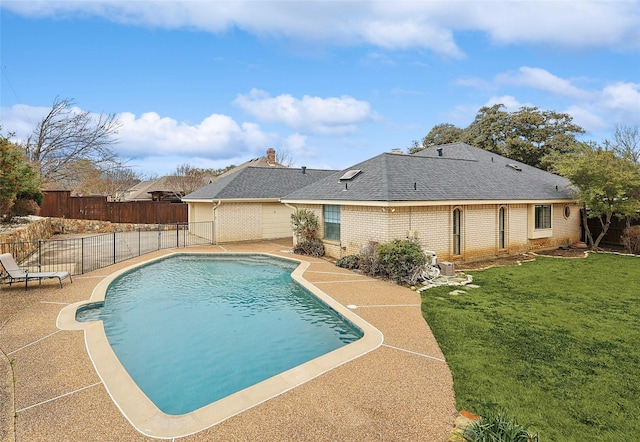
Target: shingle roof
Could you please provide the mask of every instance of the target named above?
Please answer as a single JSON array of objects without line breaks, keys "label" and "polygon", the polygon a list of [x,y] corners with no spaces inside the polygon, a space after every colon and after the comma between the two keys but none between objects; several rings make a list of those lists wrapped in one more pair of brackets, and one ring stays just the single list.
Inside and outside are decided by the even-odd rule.
[{"label": "shingle roof", "polygon": [[183,201],[200,200],[243,199],[279,199],[285,195],[315,182],[335,173],[335,171],[302,168],[285,168],[247,167],[234,173],[220,177],[210,184],[199,189],[183,197]]},{"label": "shingle roof", "polygon": [[[567,185],[571,183],[564,178],[533,167],[463,143],[454,143],[446,145],[430,147],[414,155],[384,153],[339,172],[312,185],[286,195],[282,200],[291,201],[364,201],[391,202],[413,201],[514,200],[573,200]],[[342,175],[350,170],[361,170],[352,180],[339,180]],[[437,152],[442,148],[442,156]]]}]

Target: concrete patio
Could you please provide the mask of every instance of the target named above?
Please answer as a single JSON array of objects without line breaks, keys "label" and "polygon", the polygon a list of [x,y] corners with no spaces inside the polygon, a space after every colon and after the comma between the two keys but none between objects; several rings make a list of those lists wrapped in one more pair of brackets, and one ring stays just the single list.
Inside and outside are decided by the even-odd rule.
[{"label": "concrete patio", "polygon": [[[281,441],[285,440],[306,441],[446,441],[453,427],[456,414],[451,374],[438,345],[420,312],[420,296],[414,291],[339,268],[325,260],[294,255],[310,264],[302,277],[343,305],[356,306],[353,312],[378,329],[385,336],[382,345],[362,356],[329,371],[299,386],[248,409],[218,424],[191,435],[172,439],[178,441]],[[213,253],[260,252],[290,257],[291,240],[231,244],[159,251],[73,278],[73,285],[66,281],[61,289],[55,280],[31,285],[26,292],[22,284],[0,286],[0,441],[148,441],[157,440],[139,432],[122,414],[100,379],[88,355],[83,331],[67,331],[56,328],[56,320],[61,309],[68,305],[89,299],[95,286],[109,274],[138,262],[177,251],[205,251]]]}]

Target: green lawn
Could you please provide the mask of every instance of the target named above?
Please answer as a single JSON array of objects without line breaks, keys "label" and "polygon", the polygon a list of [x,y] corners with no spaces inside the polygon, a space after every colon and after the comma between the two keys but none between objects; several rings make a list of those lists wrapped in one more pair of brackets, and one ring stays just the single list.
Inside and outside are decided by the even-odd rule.
[{"label": "green lawn", "polygon": [[539,432],[541,441],[621,441],[640,440],[640,258],[607,254],[592,254],[586,259],[564,259],[539,257],[532,263],[470,272],[479,288],[467,289],[465,294],[451,296],[452,287],[434,288],[422,292],[422,312],[442,348],[453,375],[458,410],[465,409],[482,415],[485,411],[505,409],[522,424],[530,424],[530,430]]}]

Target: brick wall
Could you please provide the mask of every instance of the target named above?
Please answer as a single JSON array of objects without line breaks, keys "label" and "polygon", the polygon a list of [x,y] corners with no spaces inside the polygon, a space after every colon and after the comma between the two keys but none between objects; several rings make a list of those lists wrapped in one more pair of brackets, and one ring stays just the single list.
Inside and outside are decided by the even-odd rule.
[{"label": "brick wall", "polygon": [[[565,204],[554,204],[552,211],[553,235],[547,238],[529,239],[528,226],[530,221],[529,204],[513,204],[507,205],[489,204],[484,205],[409,207],[384,208],[369,206],[341,206],[341,242],[325,241],[325,249],[328,256],[335,258],[359,253],[361,247],[369,241],[387,242],[393,239],[410,237],[417,238],[424,249],[436,251],[439,260],[454,261],[470,261],[523,252],[529,250],[552,248],[577,242],[581,237],[579,207],[571,205],[569,217],[565,217],[564,210]],[[456,256],[452,254],[453,247],[452,230],[452,212],[457,206],[462,212],[462,226],[461,254]],[[499,249],[499,207],[505,207],[505,249]],[[298,207],[309,209],[319,216],[321,228],[319,232],[323,233],[323,210],[321,205],[307,205]]]},{"label": "brick wall", "polygon": [[223,202],[216,210],[215,229],[217,242],[230,242],[237,241],[258,240],[262,239],[262,203],[235,203]]}]

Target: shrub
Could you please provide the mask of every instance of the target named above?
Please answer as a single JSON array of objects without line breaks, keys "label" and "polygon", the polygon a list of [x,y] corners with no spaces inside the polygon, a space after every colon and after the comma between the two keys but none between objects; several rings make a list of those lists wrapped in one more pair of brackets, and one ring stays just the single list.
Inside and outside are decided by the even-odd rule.
[{"label": "shrub", "polygon": [[621,237],[622,244],[629,253],[640,254],[640,224],[635,226],[630,226],[625,228]]},{"label": "shrub", "polygon": [[310,240],[304,239],[300,240],[294,247],[294,253],[298,254],[302,254],[312,256],[319,257],[323,256],[325,252],[323,243],[319,238],[315,238]]},{"label": "shrub", "polygon": [[297,241],[294,247],[294,253],[319,257],[324,255],[324,245],[318,235],[319,225],[319,221],[317,216],[313,211],[306,209],[300,209],[291,215],[291,223]]},{"label": "shrub", "polygon": [[357,255],[348,255],[341,258],[336,261],[336,266],[343,268],[352,269],[358,269],[359,267],[359,263],[360,257]]},{"label": "shrub", "polygon": [[413,239],[396,239],[390,242],[382,244],[378,246],[378,255],[380,263],[380,273],[384,276],[395,281],[399,284],[415,284],[420,276],[427,261],[427,257],[423,251],[419,243]]},{"label": "shrub", "polygon": [[364,273],[370,276],[374,276],[378,274],[380,270],[380,264],[378,254],[378,243],[373,241],[369,241],[366,245],[361,248],[359,257],[358,268]]},{"label": "shrub", "polygon": [[313,211],[306,209],[300,209],[291,215],[291,222],[294,234],[298,240],[310,240],[318,238],[319,220],[317,216]]},{"label": "shrub", "polygon": [[471,423],[463,430],[463,438],[465,442],[538,442],[538,437],[537,433],[530,434],[527,429],[527,426],[522,426],[518,424],[515,418],[510,418],[506,412],[502,411],[496,413],[489,413],[478,420]]},{"label": "shrub", "polygon": [[36,201],[29,199],[24,199],[20,198],[15,201],[14,205],[10,209],[11,216],[21,216],[36,215],[40,212],[40,208]]}]

